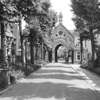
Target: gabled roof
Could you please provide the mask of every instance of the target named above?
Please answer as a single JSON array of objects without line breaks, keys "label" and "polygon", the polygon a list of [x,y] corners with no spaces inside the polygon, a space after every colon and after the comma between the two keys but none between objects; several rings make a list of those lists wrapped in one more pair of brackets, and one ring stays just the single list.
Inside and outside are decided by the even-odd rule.
[{"label": "gabled roof", "polygon": [[79,37],[79,32],[78,32],[74,30],[69,30],[74,36]]},{"label": "gabled roof", "polygon": [[65,34],[66,32],[69,33],[74,39],[74,35],[61,23],[60,23],[54,28],[53,33],[56,33],[57,30],[62,29],[64,31],[65,30],[66,31]]}]

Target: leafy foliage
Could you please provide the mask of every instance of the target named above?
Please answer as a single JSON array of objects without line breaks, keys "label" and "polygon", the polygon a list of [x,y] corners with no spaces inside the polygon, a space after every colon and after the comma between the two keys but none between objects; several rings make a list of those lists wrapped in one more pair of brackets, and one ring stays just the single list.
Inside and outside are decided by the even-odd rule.
[{"label": "leafy foliage", "polygon": [[95,35],[94,30],[98,30],[99,32],[100,28],[100,16],[99,18],[100,14],[100,2],[99,4],[98,0],[71,0],[72,2],[72,6],[71,4],[72,10],[73,11],[75,16],[74,19],[75,24],[78,31],[82,34],[81,36],[85,39],[89,39],[91,40],[92,52],[92,61],[94,62],[95,44]]},{"label": "leafy foliage", "polygon": [[12,0],[0,0],[0,21],[6,20],[6,21],[12,18],[16,10],[13,5]]},{"label": "leafy foliage", "polygon": [[[44,11],[41,11],[42,13],[38,15],[38,14],[35,16],[28,16],[26,20],[31,30],[30,32],[31,32],[33,36],[34,34],[34,39],[36,42],[36,38],[38,38],[38,42],[39,41],[43,40],[42,41],[44,40],[40,38],[50,37],[52,29],[55,25],[57,21],[57,17],[56,12],[50,9],[51,4],[49,3],[51,2],[46,1],[42,3],[41,6],[43,9],[42,10]],[[45,7],[45,11],[44,9]]]},{"label": "leafy foliage", "polygon": [[75,23],[76,28],[79,29],[80,27],[81,30],[85,30],[84,29],[89,31],[90,26],[94,31],[94,29],[98,29],[98,31],[100,27],[99,23],[100,25],[100,16],[99,18],[100,14],[100,10],[99,5],[100,5],[98,1],[99,0],[71,0],[72,2],[72,6],[71,4],[72,10],[74,13],[74,18],[73,19]]},{"label": "leafy foliage", "polygon": [[[30,39],[31,37],[34,44],[38,43],[41,44],[41,42],[45,42],[46,47],[47,45],[44,39],[45,38],[49,37],[51,34],[52,29],[55,25],[57,21],[57,19],[56,12],[50,9],[51,5],[50,1],[48,0],[0,0],[0,21],[2,22],[6,21],[7,23],[9,22],[14,23],[18,22],[19,24],[19,26],[20,36],[25,35],[26,35],[27,32],[29,36],[28,38]],[[11,82],[11,83],[17,81],[14,79],[21,77],[23,73],[20,68],[22,68],[24,72],[23,62],[21,62],[21,67],[19,66],[15,66],[20,69],[16,70],[18,69],[13,69],[13,71],[11,71],[11,69],[9,69],[10,71],[9,76],[10,74]],[[32,72],[40,68],[40,66],[34,65],[29,65],[31,66],[27,66],[27,75],[31,72]],[[25,33],[25,30],[22,35],[22,29],[21,31],[22,25],[21,27],[21,22],[23,18],[27,22],[28,26]],[[4,36],[6,36],[5,31],[5,25],[3,22],[2,27],[1,33],[3,36],[2,41],[3,39],[3,47],[5,47],[4,41],[5,37]],[[7,77],[3,76],[1,82],[0,80],[0,84],[4,84],[4,86],[0,87],[1,88],[6,86],[7,84]],[[21,36],[21,44],[23,44],[23,40]],[[6,50],[6,48],[3,48],[3,51],[7,51]],[[21,52],[23,52],[23,50],[25,49],[21,48]],[[30,46],[32,46],[31,43],[30,41]],[[33,57],[32,53],[31,54]],[[31,59],[33,60],[32,57]],[[32,49],[31,51],[33,51]],[[2,52],[4,53],[6,52]],[[32,62],[31,64],[33,64]],[[5,66],[7,66],[6,64]],[[11,68],[10,66],[9,68]]]},{"label": "leafy foliage", "polygon": [[74,22],[76,27],[76,31],[79,32],[81,37],[85,40],[90,39],[90,36],[88,27],[86,21],[81,18],[77,16],[74,16],[73,19]]}]

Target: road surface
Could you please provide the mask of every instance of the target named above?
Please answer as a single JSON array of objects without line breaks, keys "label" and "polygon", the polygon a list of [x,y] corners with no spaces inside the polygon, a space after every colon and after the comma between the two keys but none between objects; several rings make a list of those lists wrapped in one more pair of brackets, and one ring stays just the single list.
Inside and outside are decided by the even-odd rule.
[{"label": "road surface", "polygon": [[10,89],[4,93],[0,96],[0,100],[100,100],[100,94],[94,90],[94,89],[91,85],[87,83],[83,77],[82,77],[77,73],[75,71],[70,65],[59,63],[52,63],[48,64],[44,67],[43,67],[35,73],[32,74],[26,78],[23,78],[23,79],[19,81],[19,83],[15,85]]}]

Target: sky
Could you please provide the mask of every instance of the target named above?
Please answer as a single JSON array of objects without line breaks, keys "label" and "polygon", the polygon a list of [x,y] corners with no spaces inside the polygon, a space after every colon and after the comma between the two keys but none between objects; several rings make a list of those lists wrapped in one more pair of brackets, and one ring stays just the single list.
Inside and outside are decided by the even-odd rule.
[{"label": "sky", "polygon": [[[50,0],[52,7],[53,11],[54,10],[59,14],[61,11],[63,15],[63,25],[69,30],[74,30],[75,28],[74,24],[72,20],[72,15],[73,17],[70,5],[71,4],[71,0]],[[22,26],[23,30],[25,28],[25,24],[26,24],[24,20],[23,19]]]},{"label": "sky", "polygon": [[69,30],[74,30],[75,28],[75,26],[72,20],[72,15],[73,17],[70,5],[71,4],[71,0],[50,0],[52,7],[53,11],[54,10],[59,14],[61,11],[63,15],[63,25]]}]

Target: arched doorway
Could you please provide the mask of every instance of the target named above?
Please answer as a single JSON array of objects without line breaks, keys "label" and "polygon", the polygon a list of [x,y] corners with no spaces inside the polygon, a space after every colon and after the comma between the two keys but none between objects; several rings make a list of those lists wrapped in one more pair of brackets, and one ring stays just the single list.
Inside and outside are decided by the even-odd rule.
[{"label": "arched doorway", "polygon": [[72,63],[73,65],[74,61],[74,49],[69,47],[70,48],[66,48],[66,46],[62,44],[58,44],[55,48],[55,62],[58,62],[58,51],[57,53],[58,49],[62,46],[63,47],[65,47],[65,51],[64,53],[63,51],[64,55],[63,57],[65,62],[68,63]]},{"label": "arched doorway", "polygon": [[59,48],[59,47],[63,46],[62,47],[64,46],[62,44],[58,44],[55,48],[55,62],[58,62],[58,56],[57,52]]}]

